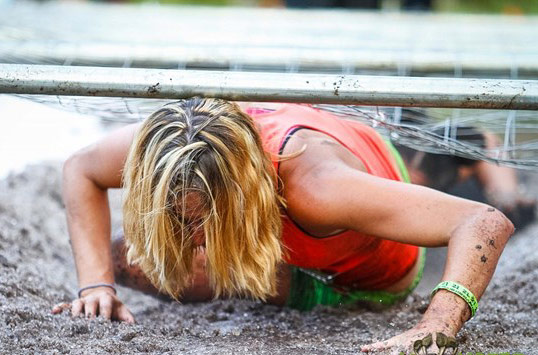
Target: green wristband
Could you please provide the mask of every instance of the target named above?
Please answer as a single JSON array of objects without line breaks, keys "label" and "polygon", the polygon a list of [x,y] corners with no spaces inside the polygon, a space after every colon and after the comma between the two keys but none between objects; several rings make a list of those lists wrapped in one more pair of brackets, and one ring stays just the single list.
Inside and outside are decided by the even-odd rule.
[{"label": "green wristband", "polygon": [[476,298],[473,293],[463,286],[455,282],[449,281],[443,281],[436,286],[432,291],[431,296],[433,297],[438,290],[443,289],[451,292],[459,296],[469,305],[471,312],[471,319],[475,315],[478,308],[478,302]]}]

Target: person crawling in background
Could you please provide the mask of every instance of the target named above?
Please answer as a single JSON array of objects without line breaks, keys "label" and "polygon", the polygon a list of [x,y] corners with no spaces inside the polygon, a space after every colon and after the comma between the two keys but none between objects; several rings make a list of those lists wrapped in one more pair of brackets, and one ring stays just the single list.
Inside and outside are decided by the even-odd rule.
[{"label": "person crawling in background", "polygon": [[[54,314],[70,307],[72,314],[134,322],[134,316],[115,294],[114,281],[156,296],[165,295],[182,302],[208,301],[220,297],[246,297],[306,311],[318,305],[341,305],[365,302],[389,306],[403,300],[419,282],[424,262],[423,247],[448,246],[448,257],[442,281],[435,289],[429,307],[417,324],[407,331],[390,339],[360,347],[365,352],[382,350],[431,351],[455,342],[453,338],[476,311],[477,303],[491,279],[502,251],[514,229],[512,223],[497,209],[484,204],[450,196],[432,189],[403,182],[405,171],[399,169],[389,147],[372,128],[304,105],[281,104],[273,110],[242,108],[237,104],[217,99],[194,98],[167,104],[141,123],[125,127],[72,156],[64,166],[63,192],[80,290],[73,303],[54,306]],[[124,237],[111,243],[107,188],[124,187]]]},{"label": "person crawling in background", "polygon": [[[536,200],[524,195],[520,189],[517,175],[515,169],[496,165],[492,163],[446,154],[435,154],[416,150],[396,143],[394,144],[404,161],[409,174],[409,178],[412,183],[422,185],[460,197],[487,203],[501,210],[514,224],[516,228],[520,229],[525,227],[535,219],[536,209]],[[465,143],[484,149],[493,150],[500,145],[498,137],[492,133],[470,126],[459,125],[455,127],[456,131],[456,140]],[[403,109],[407,117],[401,122],[407,125],[419,125],[419,121],[414,116],[426,117],[421,111]],[[445,133],[443,128],[432,132],[441,136]]]}]

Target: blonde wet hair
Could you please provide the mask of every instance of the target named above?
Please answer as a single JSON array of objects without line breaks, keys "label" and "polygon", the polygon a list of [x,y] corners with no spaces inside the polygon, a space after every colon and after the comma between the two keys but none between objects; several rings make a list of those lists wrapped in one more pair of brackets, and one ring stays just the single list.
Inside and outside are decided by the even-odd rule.
[{"label": "blonde wet hair", "polygon": [[[238,105],[219,99],[193,98],[165,105],[144,121],[136,134],[125,165],[124,176],[125,197],[123,207],[125,236],[128,249],[127,255],[129,262],[138,264],[156,287],[177,299],[191,281],[193,258],[197,248],[193,238],[198,228],[202,228],[205,236],[208,276],[216,297],[233,295],[248,296],[263,300],[276,294],[276,279],[277,265],[282,259],[281,240],[281,200],[276,192],[276,175],[270,159],[263,150],[261,139],[251,117],[241,111]],[[196,198],[200,220],[190,221],[187,201],[192,193]]]}]

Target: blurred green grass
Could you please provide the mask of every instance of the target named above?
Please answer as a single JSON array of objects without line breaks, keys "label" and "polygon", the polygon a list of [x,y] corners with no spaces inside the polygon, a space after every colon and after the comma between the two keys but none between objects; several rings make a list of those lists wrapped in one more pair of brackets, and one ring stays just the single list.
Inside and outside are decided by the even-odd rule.
[{"label": "blurred green grass", "polygon": [[436,0],[434,3],[434,7],[437,11],[446,12],[477,13],[517,14],[538,14],[538,0]]}]

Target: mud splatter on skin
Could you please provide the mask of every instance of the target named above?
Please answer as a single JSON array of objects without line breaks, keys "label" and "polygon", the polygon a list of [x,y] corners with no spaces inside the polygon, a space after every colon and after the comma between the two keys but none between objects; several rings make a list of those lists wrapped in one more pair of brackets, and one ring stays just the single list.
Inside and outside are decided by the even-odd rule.
[{"label": "mud splatter on skin", "polygon": [[488,212],[495,212],[495,208],[490,208],[492,207],[488,208]]},{"label": "mud splatter on skin", "polygon": [[495,241],[493,239],[489,239],[488,244],[494,248],[497,249],[497,247],[495,245]]},{"label": "mud splatter on skin", "polygon": [[[466,233],[470,238],[474,240],[474,248],[476,251],[476,261],[469,259],[465,261],[465,265],[468,271],[483,275],[493,273],[497,262],[486,263],[488,259],[495,258],[500,252],[491,248],[484,249],[483,247],[488,245],[490,239],[494,239],[501,235],[503,230],[505,230],[505,226],[502,220],[496,216],[481,214],[478,218],[472,221]],[[478,253],[483,250],[483,255]]]}]

